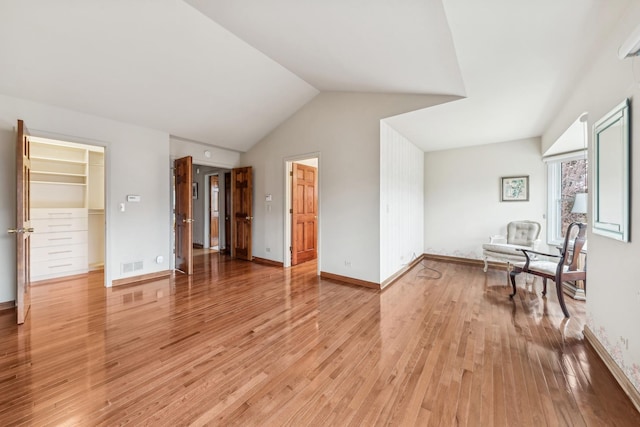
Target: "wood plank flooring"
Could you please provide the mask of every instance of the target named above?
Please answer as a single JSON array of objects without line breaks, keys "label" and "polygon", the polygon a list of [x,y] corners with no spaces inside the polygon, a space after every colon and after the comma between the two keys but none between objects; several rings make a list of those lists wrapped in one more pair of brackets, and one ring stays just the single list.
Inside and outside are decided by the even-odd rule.
[{"label": "wood plank flooring", "polygon": [[565,320],[552,291],[546,299],[540,296],[541,283],[521,284],[515,303],[510,300],[504,272],[425,260],[383,293],[319,279],[314,262],[287,269],[231,260],[215,252],[197,256],[195,275],[175,277],[135,286],[104,289],[101,274],[33,288],[31,314],[23,327],[13,325],[15,312],[0,312],[0,425],[134,425],[345,426],[349,425],[448,426],[538,426],[545,425],[640,426],[640,416],[583,337],[584,303],[567,299],[572,318]]}]

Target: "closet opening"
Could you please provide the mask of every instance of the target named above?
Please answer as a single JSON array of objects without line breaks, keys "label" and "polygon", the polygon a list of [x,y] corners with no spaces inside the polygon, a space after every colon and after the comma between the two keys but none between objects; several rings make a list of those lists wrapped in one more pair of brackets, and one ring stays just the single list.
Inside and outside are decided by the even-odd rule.
[{"label": "closet opening", "polygon": [[31,136],[30,141],[31,164],[30,183],[30,212],[34,231],[31,237],[30,268],[31,284],[35,286],[43,282],[105,269],[105,151],[104,147],[50,139]]}]

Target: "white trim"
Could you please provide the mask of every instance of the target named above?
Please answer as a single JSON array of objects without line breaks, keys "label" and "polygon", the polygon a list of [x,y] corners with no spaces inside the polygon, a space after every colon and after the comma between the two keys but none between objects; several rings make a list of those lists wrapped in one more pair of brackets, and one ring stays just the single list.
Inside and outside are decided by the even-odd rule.
[{"label": "white trim", "polygon": [[561,216],[560,208],[561,206],[561,190],[559,185],[557,185],[561,179],[561,160],[559,159],[556,161],[547,163],[547,243],[549,246],[561,243],[562,239],[557,234],[559,227],[559,220]]},{"label": "white trim", "polygon": [[586,149],[579,149],[581,150],[576,150],[559,154],[547,156],[542,159],[545,163],[554,162],[570,159],[577,159],[581,158],[586,157],[587,151]]},{"label": "white trim", "polygon": [[[631,166],[630,153],[630,125],[629,100],[626,99],[593,125],[593,150],[594,154],[593,169],[593,191],[591,220],[592,228],[592,232],[601,235],[625,242],[629,241],[629,231],[630,217],[629,213],[630,195],[630,170]],[[599,159],[598,155],[600,148],[599,129],[604,130],[619,120],[622,125],[622,139],[623,159],[625,163],[622,166],[622,182],[620,182],[622,194],[622,201],[621,212],[622,214],[621,223],[617,224],[613,223],[601,222],[599,210],[600,202],[600,193],[599,189],[600,185]]]},{"label": "white trim", "polygon": [[547,164],[547,244],[550,246],[562,244],[563,240],[560,229],[561,209],[561,175],[561,164],[566,161],[578,160],[585,159],[587,154],[586,150],[581,150],[575,152],[563,154],[544,159]]}]

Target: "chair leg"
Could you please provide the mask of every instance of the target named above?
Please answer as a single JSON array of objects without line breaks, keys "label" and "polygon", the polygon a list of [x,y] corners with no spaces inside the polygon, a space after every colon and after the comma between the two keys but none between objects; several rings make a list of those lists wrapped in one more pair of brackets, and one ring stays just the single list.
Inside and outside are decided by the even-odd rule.
[{"label": "chair leg", "polygon": [[547,279],[545,278],[543,278],[543,290],[542,295],[545,296],[546,296],[547,290]]},{"label": "chair leg", "polygon": [[513,268],[510,262],[507,262],[506,273],[507,285],[509,285],[509,280],[511,271],[513,271]]},{"label": "chair leg", "polygon": [[560,304],[562,310],[566,318],[569,318],[570,316],[565,304],[564,298],[564,294],[563,290],[562,281],[556,280],[555,285],[556,283],[557,294],[558,300]]},{"label": "chair leg", "polygon": [[485,274],[488,270],[488,258],[486,255],[484,258],[484,266],[483,270]]},{"label": "chair leg", "polygon": [[516,285],[515,276],[519,273],[514,269],[510,271],[509,275],[513,290],[513,292],[514,293],[510,294],[510,298],[513,298],[516,294]]}]

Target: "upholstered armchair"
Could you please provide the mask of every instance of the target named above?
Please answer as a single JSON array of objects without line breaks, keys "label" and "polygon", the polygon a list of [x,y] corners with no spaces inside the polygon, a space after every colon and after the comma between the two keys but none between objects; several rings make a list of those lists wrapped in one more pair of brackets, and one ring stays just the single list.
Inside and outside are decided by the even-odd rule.
[{"label": "upholstered armchair", "polygon": [[493,260],[506,262],[509,271],[512,263],[516,262],[525,261],[525,255],[520,249],[537,250],[540,243],[539,237],[541,226],[538,222],[525,220],[510,222],[507,226],[507,236],[498,235],[490,237],[490,242],[483,245],[484,267],[484,272],[487,272],[489,260]]}]

